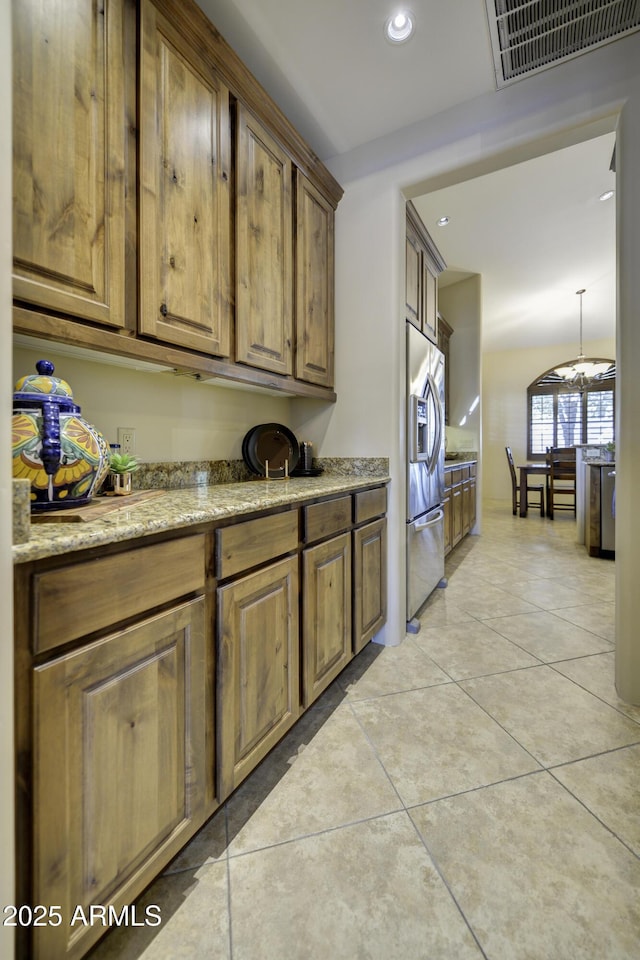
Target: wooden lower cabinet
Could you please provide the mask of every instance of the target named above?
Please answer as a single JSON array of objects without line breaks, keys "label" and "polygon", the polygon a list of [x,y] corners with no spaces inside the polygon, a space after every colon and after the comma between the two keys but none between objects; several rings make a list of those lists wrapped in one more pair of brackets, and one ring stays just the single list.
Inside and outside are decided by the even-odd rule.
[{"label": "wooden lower cabinet", "polygon": [[[386,488],[380,485],[279,510],[202,527],[198,532],[88,550],[70,557],[50,557],[16,566],[14,612],[16,639],[16,902],[55,908],[63,922],[18,930],[17,957],[23,960],[80,960],[136,898],[295,723],[300,716],[386,621]],[[91,907],[108,912],[103,922],[83,923]]]},{"label": "wooden lower cabinet", "polygon": [[446,487],[442,505],[444,516],[444,552],[445,556],[451,551],[452,547],[452,499],[450,489]]},{"label": "wooden lower cabinet", "polygon": [[465,484],[463,492],[464,498],[464,503],[465,519],[468,524],[464,533],[469,533],[475,524],[477,507],[476,504],[476,480],[475,475],[471,475],[467,484]]},{"label": "wooden lower cabinet", "polygon": [[466,465],[445,470],[445,485],[443,505],[444,515],[444,537],[445,557],[465,536],[470,533],[475,524],[477,512],[476,489],[477,477],[476,479],[477,466],[474,462]]},{"label": "wooden lower cabinet", "polygon": [[219,785],[221,798],[228,796],[296,721],[300,711],[298,606],[298,556],[294,555],[217,589],[218,621],[218,679]]},{"label": "wooden lower cabinet", "polygon": [[354,594],[353,629],[353,653],[358,653],[386,622],[387,612],[387,593],[386,589],[387,573],[387,548],[386,541],[387,531],[386,518],[381,518],[355,530],[353,534],[353,565],[354,573],[353,590]]},{"label": "wooden lower cabinet", "polygon": [[59,926],[34,926],[30,956],[44,960],[81,957],[105,930],[101,924],[87,925],[74,912],[79,906],[84,912],[92,905],[112,905],[118,912],[131,903],[204,820],[206,775],[204,741],[206,702],[205,639],[205,599],[201,598],[182,604],[58,658],[33,670],[34,724],[33,767],[34,814],[33,837],[34,851],[33,904],[58,905],[63,921]]},{"label": "wooden lower cabinet", "polygon": [[456,546],[463,537],[463,498],[462,485],[460,484],[455,487],[451,490],[452,502],[452,547]]},{"label": "wooden lower cabinet", "polygon": [[303,551],[303,580],[302,595],[303,617],[302,644],[303,706],[308,707],[341,671],[352,657],[351,608],[352,585],[351,568],[351,540],[348,532]]}]

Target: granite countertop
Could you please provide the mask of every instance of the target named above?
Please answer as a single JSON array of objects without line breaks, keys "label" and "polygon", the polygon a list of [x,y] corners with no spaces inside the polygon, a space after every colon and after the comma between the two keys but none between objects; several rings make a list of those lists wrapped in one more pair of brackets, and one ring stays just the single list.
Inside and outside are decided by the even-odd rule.
[{"label": "granite countertop", "polygon": [[228,518],[342,492],[351,491],[390,481],[387,474],[359,476],[324,475],[318,477],[292,478],[285,480],[260,480],[168,490],[150,500],[127,505],[100,518],[85,522],[52,523],[31,522],[29,541],[13,546],[13,563],[20,563],[112,543],[125,541],[156,533]]},{"label": "granite countertop", "polygon": [[477,463],[477,457],[466,457],[463,459],[453,459],[445,460],[445,470],[458,468],[458,467],[471,464],[472,463]]}]

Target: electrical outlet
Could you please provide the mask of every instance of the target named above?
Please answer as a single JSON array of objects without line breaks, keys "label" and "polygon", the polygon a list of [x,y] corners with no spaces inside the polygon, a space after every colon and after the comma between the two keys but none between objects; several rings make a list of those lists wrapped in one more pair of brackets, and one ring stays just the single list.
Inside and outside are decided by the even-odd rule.
[{"label": "electrical outlet", "polygon": [[118,443],[120,444],[120,452],[123,454],[135,455],[135,428],[129,427],[119,427],[117,430]]}]

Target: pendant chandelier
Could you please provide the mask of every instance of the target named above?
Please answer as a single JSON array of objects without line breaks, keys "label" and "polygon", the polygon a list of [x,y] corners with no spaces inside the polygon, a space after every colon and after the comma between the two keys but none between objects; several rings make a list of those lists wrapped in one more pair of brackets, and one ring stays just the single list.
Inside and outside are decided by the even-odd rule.
[{"label": "pendant chandelier", "polygon": [[580,339],[579,354],[577,358],[565,365],[553,369],[553,373],[558,375],[565,382],[567,387],[578,390],[582,392],[592,381],[597,379],[611,369],[612,365],[611,361],[596,359],[586,359],[583,350],[583,330],[582,299],[585,289],[581,289],[576,292],[580,299],[580,312],[579,331]]}]

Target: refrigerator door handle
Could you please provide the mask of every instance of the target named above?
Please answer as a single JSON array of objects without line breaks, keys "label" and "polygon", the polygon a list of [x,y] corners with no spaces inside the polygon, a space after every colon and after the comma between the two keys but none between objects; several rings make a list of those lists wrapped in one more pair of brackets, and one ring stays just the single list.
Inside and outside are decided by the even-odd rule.
[{"label": "refrigerator door handle", "polygon": [[444,517],[444,511],[440,509],[436,515],[428,521],[424,523],[415,522],[412,524],[413,528],[416,532],[419,532],[435,525],[439,523]]},{"label": "refrigerator door handle", "polygon": [[434,392],[435,410],[437,434],[437,442],[434,448],[434,471],[437,467],[441,448],[444,448],[445,443],[444,418],[444,413],[442,404],[440,400],[437,385],[434,380]]},{"label": "refrigerator door handle", "polygon": [[425,391],[425,398],[429,406],[433,422],[433,427],[432,442],[428,454],[428,468],[431,475],[437,470],[440,449],[443,442],[443,415],[442,408],[439,396],[439,391],[435,379],[430,372],[427,376],[427,383]]}]

